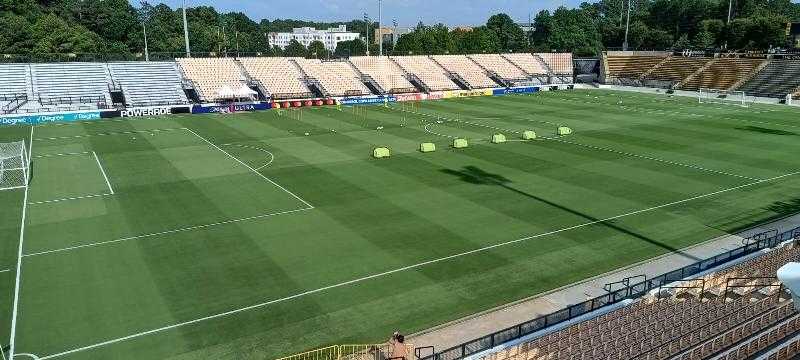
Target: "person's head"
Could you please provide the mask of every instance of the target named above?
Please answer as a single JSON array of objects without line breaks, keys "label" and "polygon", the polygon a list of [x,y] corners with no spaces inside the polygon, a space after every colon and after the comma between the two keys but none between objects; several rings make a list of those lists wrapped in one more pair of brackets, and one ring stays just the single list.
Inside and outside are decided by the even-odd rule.
[{"label": "person's head", "polygon": [[397,334],[396,339],[399,343],[403,343],[404,341],[404,336],[401,334]]}]

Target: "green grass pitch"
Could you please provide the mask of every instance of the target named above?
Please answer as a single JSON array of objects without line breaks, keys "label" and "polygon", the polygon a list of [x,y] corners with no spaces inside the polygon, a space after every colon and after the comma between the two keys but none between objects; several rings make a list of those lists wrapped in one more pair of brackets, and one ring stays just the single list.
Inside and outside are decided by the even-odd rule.
[{"label": "green grass pitch", "polygon": [[[32,140],[33,174],[27,204],[23,205],[24,190],[0,191],[0,290],[0,345],[9,345],[21,215],[26,208],[19,304],[15,333],[17,353],[31,353],[42,359],[268,359],[329,344],[383,341],[394,329],[409,333],[532,295],[795,212],[800,209],[800,124],[797,111],[786,107],[755,105],[749,108],[697,103],[696,99],[642,94],[579,90],[424,102],[416,113],[404,112],[402,104],[361,108],[314,108],[229,115],[185,116],[35,126]],[[0,128],[0,141],[28,139],[31,127]],[[373,159],[371,150],[384,145],[392,150],[390,159]],[[554,137],[559,124],[576,130],[571,136]],[[493,145],[489,140],[494,133],[504,133],[509,142]],[[469,148],[452,149],[454,138],[468,139]],[[436,143],[437,152],[420,153],[422,142]],[[538,140],[521,141],[526,130],[536,131]]]}]

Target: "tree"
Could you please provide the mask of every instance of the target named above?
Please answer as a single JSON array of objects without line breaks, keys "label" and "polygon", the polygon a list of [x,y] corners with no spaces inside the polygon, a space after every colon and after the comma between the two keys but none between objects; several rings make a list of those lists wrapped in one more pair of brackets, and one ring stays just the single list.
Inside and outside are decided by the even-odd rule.
[{"label": "tree", "polygon": [[502,13],[491,16],[488,20],[486,26],[489,30],[493,31],[499,40],[499,44],[498,44],[502,51],[519,51],[524,50],[527,46],[525,35],[520,26],[510,18],[507,14]]},{"label": "tree", "polygon": [[366,54],[366,44],[360,39],[355,39],[353,40],[340,42],[338,43],[334,53],[336,57],[343,58],[353,56],[362,56]]},{"label": "tree", "polygon": [[291,57],[306,57],[308,52],[306,47],[293,38],[289,44],[284,50],[284,56]]},{"label": "tree", "polygon": [[329,58],[329,53],[325,46],[321,41],[316,40],[309,44],[307,57],[311,58],[324,59]]}]

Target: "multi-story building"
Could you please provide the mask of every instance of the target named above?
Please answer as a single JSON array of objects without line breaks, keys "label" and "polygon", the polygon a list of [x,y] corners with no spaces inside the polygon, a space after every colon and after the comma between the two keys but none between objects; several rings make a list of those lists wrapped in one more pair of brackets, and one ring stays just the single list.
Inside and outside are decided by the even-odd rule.
[{"label": "multi-story building", "polygon": [[314,41],[321,41],[329,51],[334,51],[339,42],[354,40],[360,37],[360,33],[348,32],[345,25],[341,25],[336,28],[330,28],[326,30],[319,30],[310,27],[294,28],[292,33],[277,33],[275,32],[269,33],[269,41],[271,45],[275,45],[281,48],[286,48],[292,40],[296,40],[300,43],[307,47]]}]

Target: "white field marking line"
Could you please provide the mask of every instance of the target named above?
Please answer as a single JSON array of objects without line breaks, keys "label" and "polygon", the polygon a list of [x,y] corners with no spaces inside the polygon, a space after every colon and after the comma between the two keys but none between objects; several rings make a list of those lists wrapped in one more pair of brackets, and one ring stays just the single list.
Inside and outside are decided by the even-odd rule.
[{"label": "white field marking line", "polygon": [[716,195],[800,174],[799,171],[775,177],[688,198],[652,207],[568,227],[518,239],[504,242],[418,263],[411,265],[335,284],[256,304],[200,318],[137,333],[122,337],[105,341],[42,357],[41,360],[54,358],[100,347],[176,328],[226,316],[286,301],[369,280],[421,267],[440,262],[522,242],[537,238],[551,235],[617,219],[651,211]]},{"label": "white field marking line", "polygon": [[[15,351],[16,327],[18,318],[19,302],[19,298],[21,283],[21,274],[23,255],[24,235],[27,211],[27,206],[30,184],[25,187],[23,202],[23,206],[21,218],[21,225],[18,248],[18,259],[16,267],[16,275],[11,325],[9,345],[9,359],[13,360]],[[34,128],[32,125],[30,133],[30,143],[28,151],[29,157],[32,152]]]},{"label": "white field marking line", "polygon": [[726,172],[707,168],[698,165],[688,164],[653,157],[649,156],[632,153],[609,148],[585,144],[552,137],[542,137],[542,139],[560,142],[593,149],[615,153],[631,157],[634,157],[657,162],[684,167],[707,172],[723,175],[741,178],[755,181],[762,180],[760,179]]},{"label": "white field marking line", "polygon": [[262,174],[255,169],[240,160],[218,146],[207,139],[201,136],[189,128],[185,128],[185,130],[193,134],[197,137],[218,150],[225,154],[229,157],[247,168],[260,177],[264,179],[282,190],[298,200],[306,206],[310,208],[314,208],[312,205],[292,192]]},{"label": "white field marking line", "polygon": [[430,130],[429,126],[434,125],[436,124],[434,123],[428,123],[423,126],[423,128],[424,130],[429,133],[433,135],[434,135],[447,138],[453,138],[451,139],[457,138],[456,136],[452,136],[435,132],[431,130]]},{"label": "white field marking line", "polygon": [[93,198],[108,196],[113,195],[113,193],[105,193],[101,194],[96,194],[80,196],[72,197],[57,199],[32,202],[27,203],[30,205],[34,205],[54,203],[66,201],[79,200]]},{"label": "white field marking line", "polygon": [[274,154],[267,150],[259,147],[246,145],[242,144],[236,144],[229,143],[225,144],[221,144],[220,146],[234,146],[244,148],[251,149],[259,151],[266,153],[270,155],[270,159],[266,164],[254,169],[257,171],[261,170],[266,167],[270,165],[275,159],[275,158]]},{"label": "white field marking line", "polygon": [[69,136],[52,137],[40,138],[32,139],[35,141],[56,140],[63,139],[70,139],[90,137],[99,136],[106,136],[121,135],[143,133],[153,133],[174,131],[181,130],[189,130],[186,128],[166,128],[164,129],[135,130],[130,131],[116,132],[99,133],[93,134],[88,134]]},{"label": "white field marking line", "polygon": [[147,234],[138,235],[106,241],[80,245],[25,254],[22,257],[30,257],[75,250],[80,249],[118,243],[127,241],[159,236],[208,228],[228,224],[271,217],[288,214],[312,210],[313,207],[283,211],[257,215],[243,218],[233,219],[212,223],[192,226]]},{"label": "white field marking line", "polygon": [[32,157],[35,158],[46,158],[51,157],[68,156],[72,156],[89,154],[92,152],[86,151],[82,152],[71,152],[65,153],[45,154],[39,155]]},{"label": "white field marking line", "polygon": [[115,193],[112,187],[105,171],[97,155],[93,150],[92,153],[101,172],[110,191],[111,196]]},{"label": "white field marking line", "polygon": [[0,270],[0,273],[8,272],[11,270],[9,269],[3,269],[5,270]]}]

